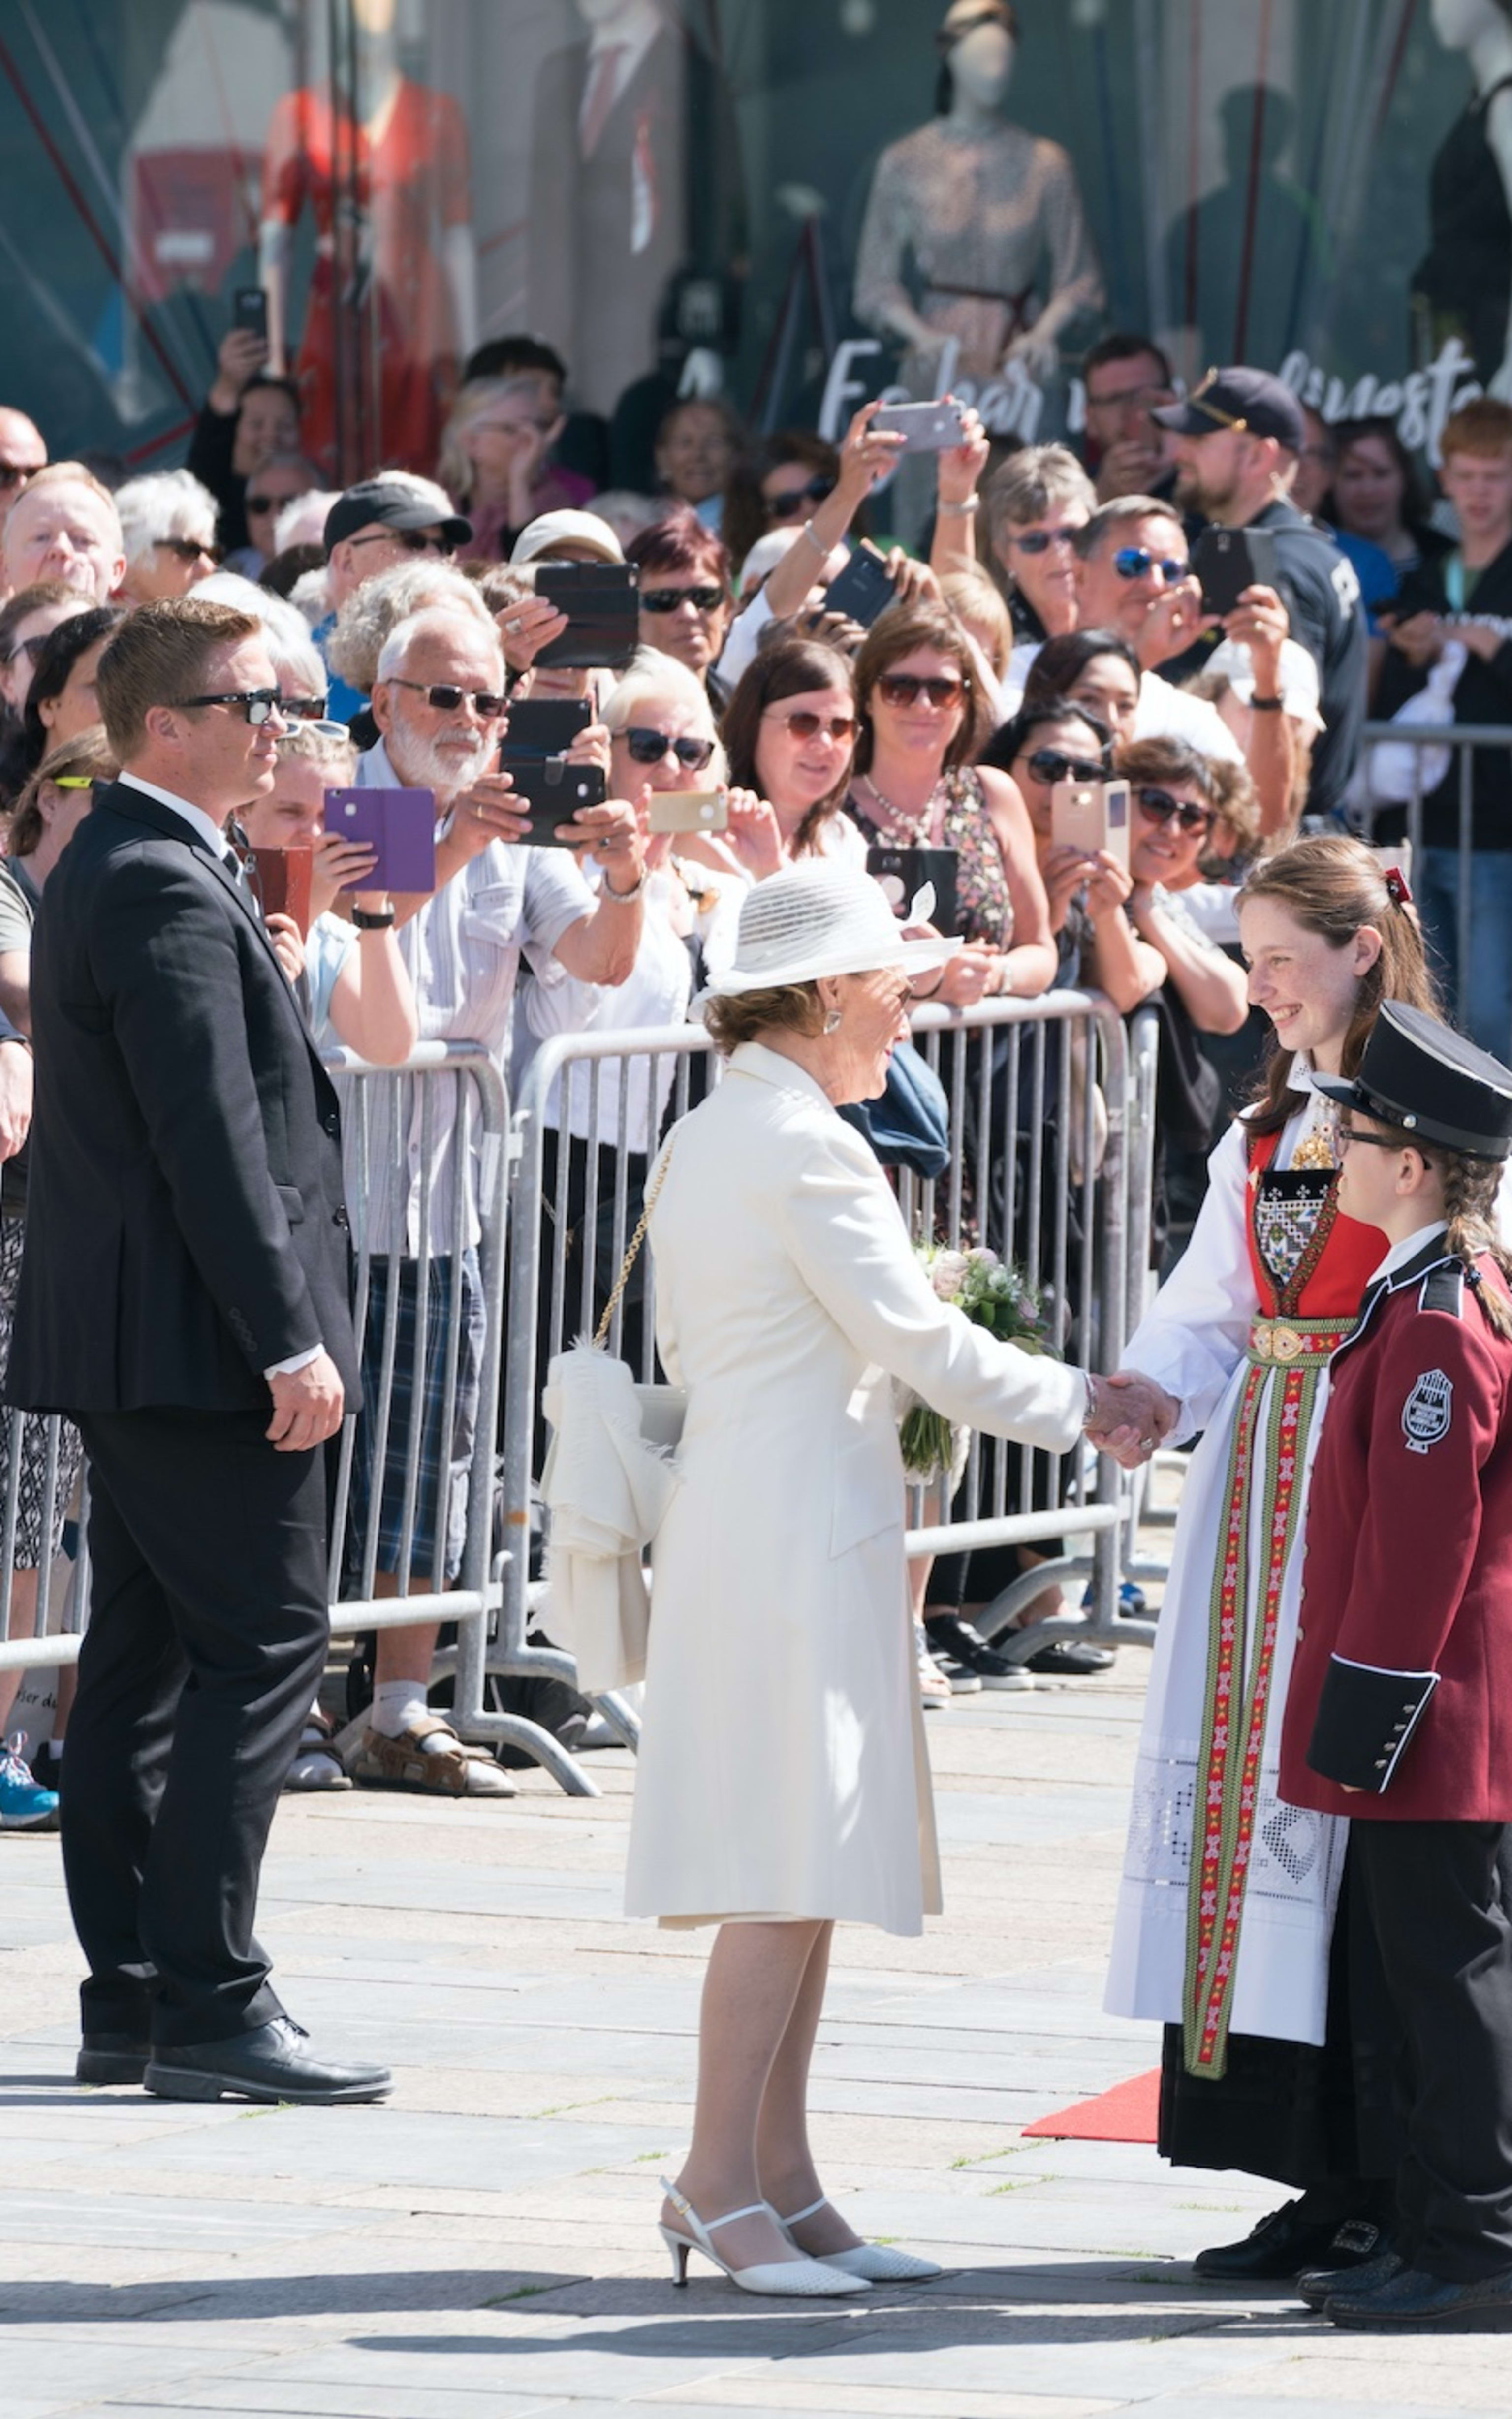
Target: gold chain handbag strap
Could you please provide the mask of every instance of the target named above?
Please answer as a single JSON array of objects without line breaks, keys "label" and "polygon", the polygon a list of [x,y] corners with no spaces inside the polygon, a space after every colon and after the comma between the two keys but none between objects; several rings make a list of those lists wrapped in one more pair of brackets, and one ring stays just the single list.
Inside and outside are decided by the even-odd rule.
[{"label": "gold chain handbag strap", "polygon": [[671,1157],[671,1146],[668,1145],[650,1193],[644,1202],[641,1214],[626,1249],[616,1279],[594,1338],[594,1348],[605,1348],[613,1318],[646,1236],[650,1216],[659,1195]]}]

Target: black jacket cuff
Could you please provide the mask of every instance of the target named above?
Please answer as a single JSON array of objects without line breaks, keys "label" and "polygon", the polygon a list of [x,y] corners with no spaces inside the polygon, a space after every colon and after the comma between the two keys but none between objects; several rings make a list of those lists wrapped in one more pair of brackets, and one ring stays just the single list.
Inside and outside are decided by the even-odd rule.
[{"label": "black jacket cuff", "polygon": [[1335,1655],[1325,1677],[1306,1760],[1310,1769],[1333,1782],[1375,1794],[1383,1794],[1440,1679],[1438,1673],[1394,1672],[1352,1662]]}]

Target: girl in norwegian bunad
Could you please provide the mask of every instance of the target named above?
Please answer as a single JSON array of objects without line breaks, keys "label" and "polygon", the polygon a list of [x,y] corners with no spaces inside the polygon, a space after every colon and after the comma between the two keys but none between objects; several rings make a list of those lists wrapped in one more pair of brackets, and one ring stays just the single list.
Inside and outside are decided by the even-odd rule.
[{"label": "girl in norwegian bunad", "polygon": [[1381,1256],[1381,1236],[1339,1209],[1334,1110],[1312,1078],[1355,1074],[1383,997],[1434,1010],[1432,985],[1406,886],[1356,840],[1309,838],[1259,867],[1238,905],[1251,998],[1272,1019],[1275,1046],[1257,1098],[1211,1154],[1210,1189],[1187,1252],[1128,1345],[1124,1367],[1156,1379],[1178,1407],[1170,1442],[1202,1437],[1190,1463],[1152,1664],[1106,2000],[1111,2012],[1165,2024],[1158,2148],[1176,2164],[1244,2170],[1301,2189],[1242,2241],[1199,2253],[1199,2276],[1238,2283],[1375,2257],[1389,2215],[1396,2146],[1391,2102],[1393,2050],[1368,1932],[1350,1887],[1347,1821],[1282,1805],[1276,1788],[1283,1710],[1297,1632],[1306,1491],[1328,1389],[1328,1364]]}]

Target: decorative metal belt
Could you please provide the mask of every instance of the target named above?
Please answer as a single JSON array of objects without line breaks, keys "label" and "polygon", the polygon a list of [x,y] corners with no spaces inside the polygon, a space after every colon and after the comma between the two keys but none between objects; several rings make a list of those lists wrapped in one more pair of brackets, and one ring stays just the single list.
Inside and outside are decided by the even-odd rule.
[{"label": "decorative metal belt", "polygon": [[[1302,1471],[1322,1369],[1354,1321],[1260,1319],[1251,1325],[1246,1379],[1237,1418],[1227,1474],[1225,1521],[1211,1605],[1209,1659],[1188,1903],[1187,1958],[1183,2000],[1185,2066],[1190,2073],[1217,2080],[1225,2072],[1240,1933],[1251,1859],[1282,1591],[1299,1524]],[[1249,1575],[1255,1486],[1260,1488],[1258,1532],[1265,1570],[1257,1600],[1252,1607]]]},{"label": "decorative metal belt", "polygon": [[1275,1318],[1258,1318],[1252,1322],[1248,1341],[1248,1353],[1252,1364],[1309,1366],[1326,1364],[1354,1323],[1354,1319],[1309,1321],[1305,1322]]}]

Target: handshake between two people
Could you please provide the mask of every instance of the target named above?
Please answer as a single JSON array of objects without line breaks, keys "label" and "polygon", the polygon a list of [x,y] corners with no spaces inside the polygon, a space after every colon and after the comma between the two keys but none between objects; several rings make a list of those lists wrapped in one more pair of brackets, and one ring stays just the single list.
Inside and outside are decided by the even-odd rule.
[{"label": "handshake between two people", "polygon": [[1123,1467],[1131,1470],[1146,1462],[1174,1426],[1180,1406],[1158,1382],[1136,1371],[1124,1371],[1106,1377],[1092,1375],[1093,1401],[1084,1430],[1099,1451],[1107,1453]]}]

